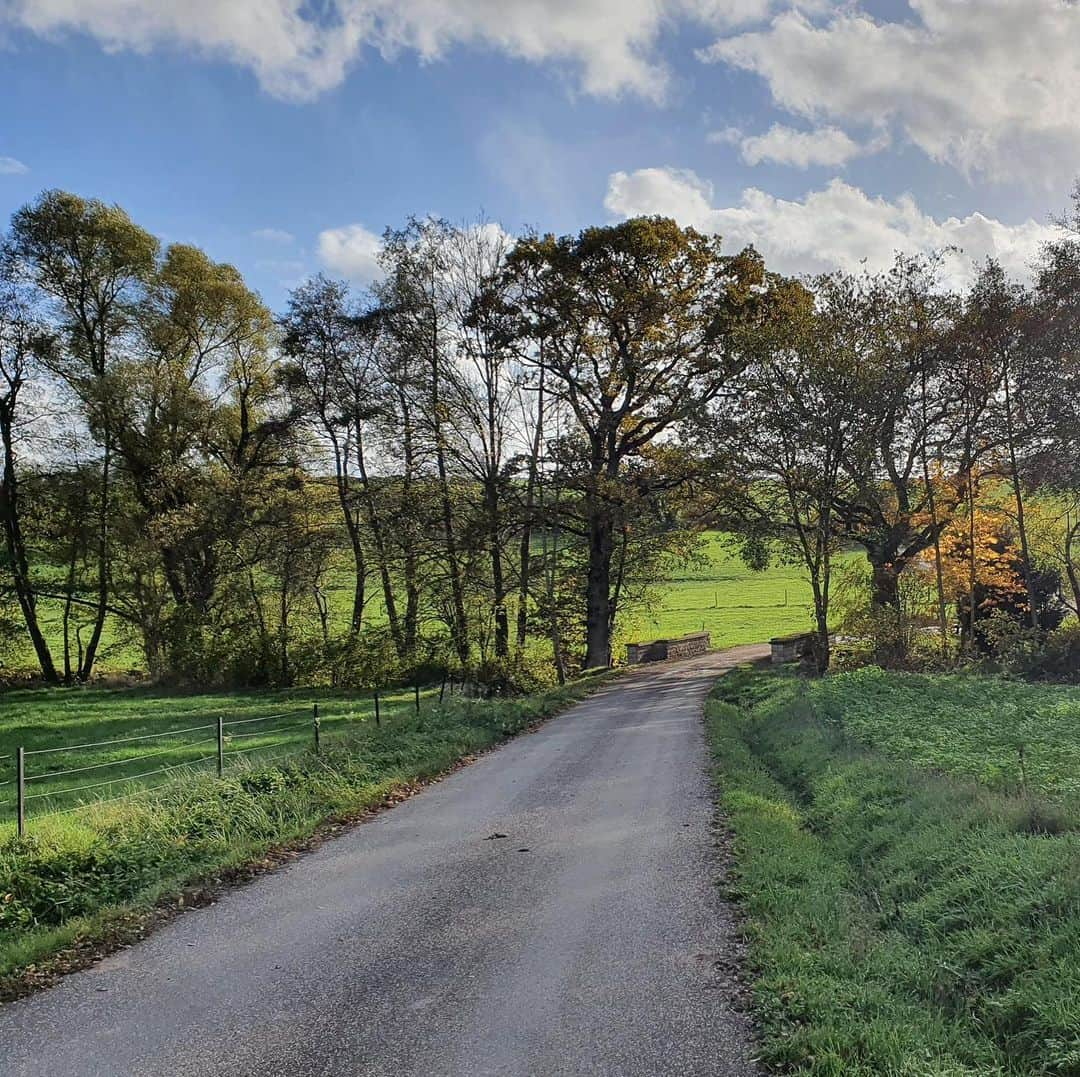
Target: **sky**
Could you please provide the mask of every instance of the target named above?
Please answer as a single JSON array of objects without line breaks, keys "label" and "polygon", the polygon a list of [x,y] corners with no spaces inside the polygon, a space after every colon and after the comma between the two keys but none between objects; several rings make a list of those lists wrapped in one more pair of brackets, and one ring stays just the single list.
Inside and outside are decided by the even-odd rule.
[{"label": "sky", "polygon": [[280,310],[290,289],[317,270],[366,284],[376,274],[380,234],[416,213],[561,233],[657,212],[722,236],[730,252],[752,242],[778,272],[801,273],[886,266],[894,253],[951,249],[946,272],[960,286],[987,256],[1022,276],[1065,208],[1080,170],[1080,4],[1075,0],[183,0],[0,0],[0,225],[42,189],[58,187],[119,204],[165,242],[191,242],[238,267],[271,305]]}]

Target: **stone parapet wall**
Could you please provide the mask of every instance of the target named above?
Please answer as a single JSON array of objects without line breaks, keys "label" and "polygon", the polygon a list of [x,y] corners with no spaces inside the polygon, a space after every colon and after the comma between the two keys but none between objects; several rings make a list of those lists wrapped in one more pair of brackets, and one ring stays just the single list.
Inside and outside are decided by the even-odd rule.
[{"label": "stone parapet wall", "polygon": [[711,640],[708,632],[699,632],[676,638],[633,643],[627,644],[627,664],[632,665],[649,662],[692,657],[706,653],[710,650]]},{"label": "stone parapet wall", "polygon": [[770,639],[771,663],[780,664],[801,660],[813,652],[814,638],[813,633],[800,633],[787,636]]}]

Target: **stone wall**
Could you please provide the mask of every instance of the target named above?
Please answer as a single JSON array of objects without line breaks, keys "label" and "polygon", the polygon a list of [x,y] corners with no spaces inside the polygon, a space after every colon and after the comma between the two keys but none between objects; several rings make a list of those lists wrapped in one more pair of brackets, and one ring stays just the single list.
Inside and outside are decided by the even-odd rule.
[{"label": "stone wall", "polygon": [[709,632],[700,632],[672,639],[665,639],[627,644],[627,664],[632,665],[647,662],[693,657],[709,652],[711,644]]},{"label": "stone wall", "polygon": [[770,655],[772,664],[780,664],[800,660],[810,654],[813,649],[814,637],[813,633],[799,633],[782,637],[776,637],[770,640]]}]

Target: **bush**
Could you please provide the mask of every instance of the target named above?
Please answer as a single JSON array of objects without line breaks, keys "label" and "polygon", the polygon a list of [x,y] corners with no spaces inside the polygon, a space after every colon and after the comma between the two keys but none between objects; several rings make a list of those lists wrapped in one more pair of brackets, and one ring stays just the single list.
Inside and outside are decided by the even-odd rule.
[{"label": "bush", "polygon": [[1043,632],[1015,622],[1001,614],[997,614],[987,622],[985,632],[991,654],[1003,672],[1033,680],[1042,680],[1061,683],[1080,683],[1080,623],[1073,622],[1049,632]]},{"label": "bush", "polygon": [[471,678],[482,690],[482,694],[506,696],[525,695],[551,688],[558,682],[553,662],[523,650],[517,650],[505,658],[491,658],[477,665],[470,673]]}]

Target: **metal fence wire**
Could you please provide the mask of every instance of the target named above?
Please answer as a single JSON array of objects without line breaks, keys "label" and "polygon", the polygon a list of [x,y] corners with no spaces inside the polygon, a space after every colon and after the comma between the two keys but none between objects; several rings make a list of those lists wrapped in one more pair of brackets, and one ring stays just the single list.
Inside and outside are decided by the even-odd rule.
[{"label": "metal fence wire", "polygon": [[[65,807],[52,807],[56,800],[97,791],[109,791],[125,782],[145,782],[160,775],[175,775],[215,761],[218,776],[224,776],[229,758],[296,742],[304,732],[313,739],[307,742],[317,753],[320,749],[320,724],[318,703],[310,709],[298,709],[252,718],[229,720],[219,716],[215,722],[162,732],[115,738],[79,744],[30,749],[19,746],[14,757],[0,757],[0,763],[14,761],[15,776],[0,781],[0,788],[15,785],[16,830],[20,838],[26,834],[28,810],[33,802],[42,801],[43,810],[34,812],[33,818],[67,813],[92,804],[106,804],[143,793],[166,783],[168,779],[111,796],[100,796]],[[48,770],[47,764],[52,758],[63,759],[63,753],[121,749],[126,745],[139,746],[136,754]],[[191,757],[130,773],[107,776],[111,768],[128,768],[143,762],[186,753],[198,748],[199,752]],[[234,742],[279,736],[276,742],[234,748]],[[75,785],[50,783],[69,781],[76,775],[86,775],[88,779]],[[189,738],[159,747],[146,743]],[[268,729],[264,724],[283,721],[287,724]],[[35,763],[44,764],[46,769],[35,770]]]}]

